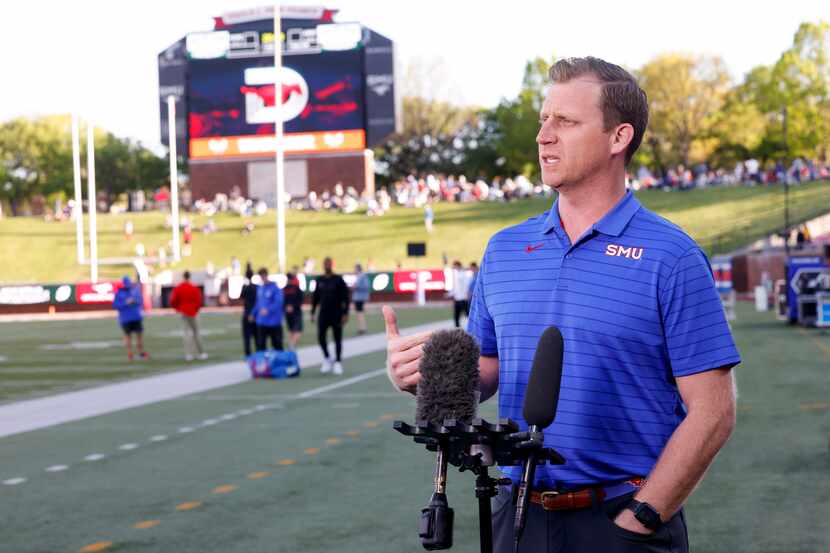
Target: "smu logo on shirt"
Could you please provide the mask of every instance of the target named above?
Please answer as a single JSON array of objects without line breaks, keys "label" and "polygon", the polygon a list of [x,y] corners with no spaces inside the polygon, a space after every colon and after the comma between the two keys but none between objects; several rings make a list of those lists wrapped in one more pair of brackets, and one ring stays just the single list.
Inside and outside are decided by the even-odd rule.
[{"label": "smu logo on shirt", "polygon": [[629,259],[640,260],[644,251],[642,247],[625,247],[620,245],[608,244],[605,251],[605,255],[619,257],[625,257]]}]

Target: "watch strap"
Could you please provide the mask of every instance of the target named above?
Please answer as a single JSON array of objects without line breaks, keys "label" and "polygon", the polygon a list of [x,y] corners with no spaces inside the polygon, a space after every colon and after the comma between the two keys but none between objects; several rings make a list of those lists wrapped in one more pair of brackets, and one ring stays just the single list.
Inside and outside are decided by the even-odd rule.
[{"label": "watch strap", "polygon": [[644,525],[648,529],[656,531],[663,523],[659,512],[652,506],[646,502],[642,502],[632,499],[627,507],[628,509],[632,511],[636,519]]}]

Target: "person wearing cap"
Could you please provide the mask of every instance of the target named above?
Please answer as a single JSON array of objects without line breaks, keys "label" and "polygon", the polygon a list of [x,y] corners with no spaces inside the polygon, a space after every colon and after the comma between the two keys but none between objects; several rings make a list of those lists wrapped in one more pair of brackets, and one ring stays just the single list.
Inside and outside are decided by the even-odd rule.
[{"label": "person wearing cap", "polygon": [[192,361],[196,354],[200,360],[206,360],[208,356],[201,343],[198,321],[198,314],[203,302],[203,295],[200,289],[190,282],[191,275],[189,271],[185,271],[183,275],[183,281],[173,289],[170,299],[170,304],[181,316],[183,324],[183,338],[186,361]]},{"label": "person wearing cap", "polygon": [[117,310],[119,323],[124,333],[124,341],[129,361],[133,361],[132,335],[136,336],[136,349],[141,359],[149,359],[149,354],[144,350],[143,337],[143,299],[140,287],[137,283],[133,283],[129,276],[123,276],[122,281],[122,286],[116,291],[112,307]]}]

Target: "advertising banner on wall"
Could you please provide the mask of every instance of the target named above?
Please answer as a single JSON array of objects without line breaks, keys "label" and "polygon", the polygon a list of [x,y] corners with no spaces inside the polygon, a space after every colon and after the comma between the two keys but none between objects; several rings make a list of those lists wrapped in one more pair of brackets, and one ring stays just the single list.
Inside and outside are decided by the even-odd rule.
[{"label": "advertising banner on wall", "polygon": [[69,284],[57,284],[55,285],[32,285],[10,286],[0,286],[0,305],[26,305],[49,304],[71,304],[75,302],[74,286]]},{"label": "advertising banner on wall", "polygon": [[114,301],[115,292],[123,285],[118,281],[104,281],[106,282],[90,283],[86,282],[77,284],[75,290],[77,303],[82,305],[97,304],[110,304]]},{"label": "advertising banner on wall", "polygon": [[411,271],[396,271],[394,274],[394,291],[397,293],[406,293],[415,292],[417,287],[417,281],[420,273],[420,278],[424,279],[424,289],[427,291],[442,291],[446,290],[446,284],[444,270],[413,270]]}]

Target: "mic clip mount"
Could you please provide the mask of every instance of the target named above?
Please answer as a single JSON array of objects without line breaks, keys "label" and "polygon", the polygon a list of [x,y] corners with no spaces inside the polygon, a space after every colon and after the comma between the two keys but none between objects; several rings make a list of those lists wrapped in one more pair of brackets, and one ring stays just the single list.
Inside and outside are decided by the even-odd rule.
[{"label": "mic clip mount", "polygon": [[[482,553],[492,553],[492,532],[490,499],[498,494],[498,486],[513,484],[509,478],[494,478],[489,476],[488,467],[493,465],[508,466],[521,466],[530,455],[534,455],[538,464],[562,465],[566,460],[554,449],[544,447],[544,437],[541,431],[521,431],[517,423],[510,419],[499,419],[498,423],[490,423],[481,418],[475,418],[469,424],[453,419],[445,419],[441,425],[420,420],[413,425],[400,421],[394,421],[393,428],[403,435],[412,437],[415,442],[424,445],[428,451],[436,452],[440,449],[448,462],[463,472],[468,470],[477,476],[475,490],[479,506],[480,532],[480,549]],[[427,543],[422,537],[423,546],[429,550],[440,549],[434,542]]]}]

